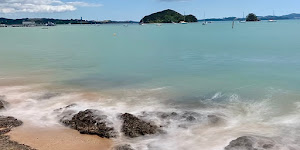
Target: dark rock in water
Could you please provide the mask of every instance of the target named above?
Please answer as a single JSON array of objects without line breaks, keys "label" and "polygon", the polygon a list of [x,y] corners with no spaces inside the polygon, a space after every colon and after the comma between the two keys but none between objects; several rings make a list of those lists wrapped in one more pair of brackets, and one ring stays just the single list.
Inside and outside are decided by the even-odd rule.
[{"label": "dark rock in water", "polygon": [[223,118],[220,117],[215,115],[208,115],[207,117],[209,122],[212,124],[216,124],[215,125],[223,122],[224,121]]},{"label": "dark rock in water", "polygon": [[195,112],[187,111],[189,112],[185,112],[181,117],[187,121],[191,121],[189,122],[197,120],[197,118],[201,116],[201,115]]},{"label": "dark rock in water", "polygon": [[197,119],[193,116],[189,116],[185,118],[187,119],[185,120],[190,121],[195,121]]},{"label": "dark rock in water", "polygon": [[11,117],[0,116],[0,128],[11,128],[16,127],[22,125],[22,121],[15,119],[17,118]]},{"label": "dark rock in water", "polygon": [[107,116],[105,115],[101,115],[101,112],[96,110],[92,110],[88,109],[89,110],[81,111],[77,114],[74,115],[71,120],[65,119],[61,119],[61,122],[70,127],[79,131],[80,133],[85,134],[97,135],[103,138],[109,138],[116,137],[116,132],[113,127],[109,127],[108,124],[112,124],[106,120]]},{"label": "dark rock in water", "polygon": [[4,108],[4,103],[1,99],[0,102],[0,109],[4,109],[5,107]]},{"label": "dark rock in water", "polygon": [[240,137],[235,140],[231,141],[229,145],[225,147],[225,150],[277,150],[278,148],[276,145],[275,141],[270,138],[265,137],[251,136],[242,136],[244,137]]},{"label": "dark rock in water", "polygon": [[160,118],[165,119],[170,118],[174,118],[178,117],[178,114],[176,112],[173,112],[169,113],[160,113],[158,114]]},{"label": "dark rock in water", "polygon": [[46,93],[38,97],[38,99],[43,100],[52,99],[50,98],[56,97],[60,95],[60,93],[51,92],[47,92],[49,93]]},{"label": "dark rock in water", "polygon": [[0,96],[0,111],[1,109],[5,109],[5,108],[8,104],[9,103],[4,100],[5,96]]},{"label": "dark rock in water", "polygon": [[114,150],[134,150],[129,144],[125,144],[123,145],[119,145],[114,148]]},{"label": "dark rock in water", "polygon": [[155,125],[148,122],[142,120],[138,118],[131,114],[127,113],[121,115],[121,119],[123,120],[123,123],[121,131],[127,136],[132,138],[142,136],[148,134],[154,134],[158,132],[158,127]]},{"label": "dark rock in water", "polygon": [[71,108],[77,105],[78,104],[73,103],[73,104],[68,105],[64,107],[53,110],[55,111],[61,111],[62,110]]}]

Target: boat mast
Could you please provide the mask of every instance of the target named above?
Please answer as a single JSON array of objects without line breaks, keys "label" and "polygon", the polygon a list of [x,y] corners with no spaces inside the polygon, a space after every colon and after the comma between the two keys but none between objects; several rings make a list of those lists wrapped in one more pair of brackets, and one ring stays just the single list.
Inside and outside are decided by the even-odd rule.
[{"label": "boat mast", "polygon": [[206,23],[205,11],[204,14],[204,23]]}]

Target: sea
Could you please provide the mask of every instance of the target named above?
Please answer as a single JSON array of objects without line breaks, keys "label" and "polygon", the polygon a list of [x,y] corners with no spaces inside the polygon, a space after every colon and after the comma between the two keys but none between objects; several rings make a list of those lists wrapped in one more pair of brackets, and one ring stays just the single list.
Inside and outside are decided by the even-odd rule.
[{"label": "sea", "polygon": [[60,122],[62,110],[69,109],[77,112],[89,109],[96,109],[106,115],[117,131],[121,131],[120,113],[130,113],[142,119],[156,124],[161,127],[161,133],[134,138],[127,138],[120,132],[113,141],[118,144],[130,144],[134,148],[140,150],[222,150],[233,140],[242,136],[259,136],[268,137],[278,140],[279,149],[285,150],[289,149],[300,150],[300,20],[287,20],[285,21],[269,22],[265,21],[241,23],[235,22],[233,29],[232,22],[215,22],[205,25],[200,23],[178,24],[163,24],[159,26],[152,24],[139,25],[135,24],[71,25],[59,25],[54,27],[0,28],[0,98],[10,103],[8,108],[0,112],[1,115],[10,115],[40,127],[54,128],[58,126],[64,126]]}]

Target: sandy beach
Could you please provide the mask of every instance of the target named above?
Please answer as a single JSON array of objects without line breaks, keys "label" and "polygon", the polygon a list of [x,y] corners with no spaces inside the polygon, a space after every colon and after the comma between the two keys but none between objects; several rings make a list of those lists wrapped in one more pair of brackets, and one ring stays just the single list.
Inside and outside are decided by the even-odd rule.
[{"label": "sandy beach", "polygon": [[75,130],[69,129],[65,127],[47,128],[43,128],[31,126],[24,123],[22,126],[15,128],[10,132],[6,135],[9,135],[11,140],[15,141],[21,144],[24,144],[36,149],[41,150],[54,150],[52,149],[61,150],[107,150],[111,149],[112,145],[112,141],[108,139],[101,138],[95,135],[87,135],[81,134]]}]

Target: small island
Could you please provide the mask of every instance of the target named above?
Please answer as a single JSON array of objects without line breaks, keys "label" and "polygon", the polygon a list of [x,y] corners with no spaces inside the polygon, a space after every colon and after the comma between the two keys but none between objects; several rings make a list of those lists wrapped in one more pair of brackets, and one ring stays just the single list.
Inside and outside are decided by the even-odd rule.
[{"label": "small island", "polygon": [[166,10],[154,13],[150,15],[146,16],[142,19],[141,18],[140,23],[179,23],[180,21],[191,22],[196,22],[198,21],[196,17],[192,15],[185,15],[185,16],[173,10],[169,9]]},{"label": "small island", "polygon": [[253,13],[251,13],[247,16],[246,21],[252,22],[255,21],[259,21],[258,17]]}]

